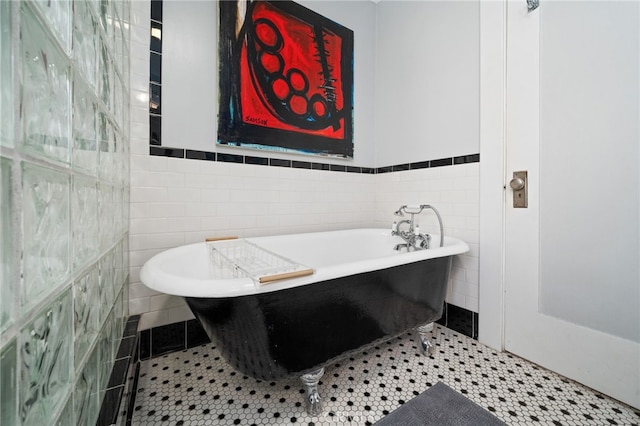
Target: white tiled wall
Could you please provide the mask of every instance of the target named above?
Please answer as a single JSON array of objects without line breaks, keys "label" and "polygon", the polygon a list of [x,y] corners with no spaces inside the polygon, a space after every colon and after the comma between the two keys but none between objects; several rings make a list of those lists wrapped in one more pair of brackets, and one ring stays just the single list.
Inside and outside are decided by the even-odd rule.
[{"label": "white tiled wall", "polygon": [[[400,219],[392,214],[402,205],[432,204],[437,208],[443,219],[445,235],[459,238],[469,245],[470,251],[454,258],[448,292],[447,302],[478,313],[479,237],[479,163],[466,164],[376,175],[375,224],[379,227],[389,227],[392,222]],[[433,213],[428,212],[416,217],[416,221],[420,224],[421,230],[431,233],[439,233],[437,219]]]},{"label": "white tiled wall", "polygon": [[201,241],[210,236],[236,235],[246,237],[373,226],[375,187],[373,176],[368,175],[214,162],[151,156],[147,155],[132,155],[131,226],[130,240],[131,260],[131,276],[130,293],[132,314],[145,313],[141,321],[141,328],[169,323],[189,318],[190,314],[182,300],[153,292],[139,282],[139,273],[143,263],[153,255],[171,247]]},{"label": "white tiled wall", "polygon": [[[395,217],[391,214],[402,204],[432,203],[440,210],[445,226],[445,234],[461,238],[469,244],[471,251],[454,259],[447,300],[451,303],[478,312],[478,217],[479,163],[376,175],[368,175],[283,168],[134,155],[132,159],[130,245],[131,255],[130,310],[132,314],[142,313],[141,329],[184,320],[192,317],[182,299],[154,292],[139,281],[139,273],[144,262],[154,255],[168,248],[200,241],[209,236],[234,235],[244,237],[376,226],[388,228]],[[425,213],[419,219],[421,228],[427,232],[438,232],[435,216]]]}]

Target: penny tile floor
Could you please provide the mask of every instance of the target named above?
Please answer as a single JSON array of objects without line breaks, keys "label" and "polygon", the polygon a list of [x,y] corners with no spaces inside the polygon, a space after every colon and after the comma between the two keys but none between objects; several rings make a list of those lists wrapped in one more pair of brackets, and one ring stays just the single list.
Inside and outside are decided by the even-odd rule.
[{"label": "penny tile floor", "polygon": [[429,358],[420,354],[417,332],[407,333],[328,366],[319,387],[324,406],[323,414],[309,417],[304,407],[304,390],[296,377],[271,382],[255,380],[236,371],[222,359],[213,343],[142,361],[132,425],[268,425],[291,424],[314,425],[370,425],[441,380],[510,425],[640,425],[640,412],[595,391],[506,352],[497,352],[468,337],[437,324],[434,332],[435,350]]}]

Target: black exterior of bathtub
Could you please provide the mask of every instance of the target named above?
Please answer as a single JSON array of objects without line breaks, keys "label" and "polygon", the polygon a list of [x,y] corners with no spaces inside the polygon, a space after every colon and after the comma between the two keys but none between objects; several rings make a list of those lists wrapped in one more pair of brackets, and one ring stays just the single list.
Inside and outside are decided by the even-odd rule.
[{"label": "black exterior of bathtub", "polygon": [[269,380],[291,375],[299,375],[327,365],[343,355],[379,340],[397,335],[417,326],[436,321],[441,317],[452,257],[442,257],[354,275],[273,292],[229,298],[185,298],[192,311],[210,337],[230,364],[244,374],[258,379]]}]

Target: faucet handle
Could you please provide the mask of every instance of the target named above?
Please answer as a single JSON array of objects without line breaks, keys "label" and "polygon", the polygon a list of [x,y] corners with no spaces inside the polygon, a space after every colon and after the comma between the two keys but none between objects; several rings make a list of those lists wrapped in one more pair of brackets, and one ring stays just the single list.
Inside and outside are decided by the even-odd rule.
[{"label": "faucet handle", "polygon": [[430,247],[431,235],[429,234],[424,234],[422,238],[421,237],[420,248],[423,249],[429,249]]}]

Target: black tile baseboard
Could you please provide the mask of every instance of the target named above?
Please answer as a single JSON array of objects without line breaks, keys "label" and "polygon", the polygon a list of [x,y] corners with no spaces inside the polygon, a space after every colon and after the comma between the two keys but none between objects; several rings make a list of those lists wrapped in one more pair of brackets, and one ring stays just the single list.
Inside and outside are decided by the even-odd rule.
[{"label": "black tile baseboard", "polygon": [[130,316],[127,321],[116,357],[107,386],[96,425],[101,426],[113,425],[117,423],[121,405],[125,407],[126,424],[131,424],[132,411],[130,409],[132,399],[135,400],[135,394],[137,387],[137,377],[136,375],[130,383],[126,383],[130,372],[139,372],[138,341],[138,336],[137,329],[140,315]]},{"label": "black tile baseboard", "polygon": [[209,337],[203,328],[197,320],[193,319],[186,322],[186,349],[187,349],[211,342]]},{"label": "black tile baseboard", "polygon": [[184,322],[180,322],[166,325],[151,330],[151,349],[152,357],[185,349],[186,333],[186,328]]},{"label": "black tile baseboard", "polygon": [[138,339],[139,348],[138,353],[139,359],[143,360],[147,359],[151,357],[151,329],[147,329],[140,331]]},{"label": "black tile baseboard", "polygon": [[193,319],[187,321],[183,321],[140,331],[139,336],[139,355],[142,360],[152,358],[169,353],[184,350],[210,342],[209,338],[197,320]]},{"label": "black tile baseboard", "polygon": [[[139,354],[141,360],[152,358],[173,352],[180,351],[208,343],[211,341],[198,321],[193,319],[185,321],[152,328],[147,330],[142,330],[139,334]],[[436,322],[456,331],[477,340],[478,320],[478,314],[471,311],[445,302],[442,318]]]},{"label": "black tile baseboard", "polygon": [[442,318],[436,322],[464,335],[472,338],[476,340],[478,339],[478,321],[479,317],[477,313],[445,302]]}]

